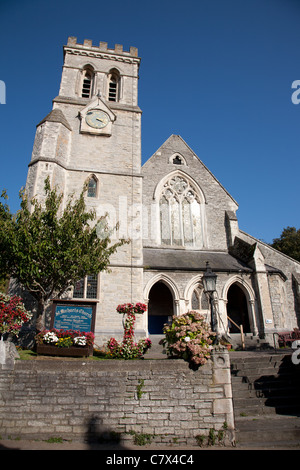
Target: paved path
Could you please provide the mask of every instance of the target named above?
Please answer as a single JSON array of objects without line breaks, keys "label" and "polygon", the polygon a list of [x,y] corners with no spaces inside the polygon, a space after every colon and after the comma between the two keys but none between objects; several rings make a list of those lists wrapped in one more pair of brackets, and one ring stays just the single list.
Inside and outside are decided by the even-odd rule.
[{"label": "paved path", "polygon": [[199,446],[165,446],[156,444],[141,446],[137,446],[129,443],[124,445],[114,444],[115,445],[99,444],[92,444],[85,442],[80,442],[64,441],[61,443],[50,443],[42,441],[32,440],[12,440],[7,439],[3,440],[0,440],[0,450],[56,450],[78,450],[82,451],[91,450],[97,450],[110,452],[127,451],[135,451],[139,452],[144,451],[158,451],[166,454],[169,452],[181,454],[186,452],[197,453],[202,450],[229,451],[238,450],[300,450],[300,445],[295,447],[287,444],[281,445],[280,444],[274,445],[270,444],[269,446],[263,445],[260,447],[247,445],[232,447],[212,446],[200,448]]}]

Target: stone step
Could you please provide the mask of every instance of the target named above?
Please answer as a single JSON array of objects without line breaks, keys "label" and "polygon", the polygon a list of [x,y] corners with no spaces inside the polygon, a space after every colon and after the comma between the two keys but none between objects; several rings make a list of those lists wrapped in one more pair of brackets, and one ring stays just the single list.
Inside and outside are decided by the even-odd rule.
[{"label": "stone step", "polygon": [[[252,333],[245,333],[244,335],[244,339],[245,349],[248,350],[253,350],[257,351],[259,349],[263,350],[268,349],[269,349],[269,344],[264,340],[260,338]],[[242,349],[242,341],[240,333],[231,333],[229,338],[228,339],[229,341],[232,345],[234,349]]]},{"label": "stone step", "polygon": [[265,416],[252,416],[236,418],[236,438],[237,446],[245,444],[254,447],[264,446],[269,443],[274,444],[289,444],[291,447],[300,446],[300,417],[288,416],[268,415],[267,420]]},{"label": "stone step", "polygon": [[300,396],[300,389],[299,384],[292,383],[282,380],[275,384],[271,382],[257,382],[239,383],[235,384],[233,379],[232,381],[232,391],[233,397],[239,398],[244,397],[253,398],[258,397],[256,398],[266,397],[273,398],[287,396],[285,397],[295,396]]},{"label": "stone step", "polygon": [[267,352],[265,351],[230,351],[230,356],[232,365],[240,366],[243,364],[247,364],[248,367],[252,364],[274,364],[275,366],[283,362],[283,364],[290,362],[291,357],[292,353],[292,350],[288,350],[282,353],[280,352],[275,353],[274,351]]},{"label": "stone step", "polygon": [[151,347],[147,352],[144,357],[146,359],[167,359],[168,355],[167,357],[166,351],[162,344],[158,344],[166,337],[163,335],[149,335],[149,339],[150,339],[152,343]]},{"label": "stone step", "polygon": [[294,448],[300,446],[300,368],[293,365],[290,354],[275,354],[271,352],[264,353],[260,352],[234,352],[230,354],[233,403],[235,422],[237,447],[245,445],[249,448],[261,448],[268,445],[277,446],[287,445]]},{"label": "stone step", "polygon": [[244,416],[252,415],[256,416],[261,414],[266,415],[274,414],[289,415],[300,414],[300,410],[299,397],[294,396],[292,400],[290,397],[282,397],[281,399],[271,400],[267,398],[249,399],[234,399],[234,412],[235,416]]}]

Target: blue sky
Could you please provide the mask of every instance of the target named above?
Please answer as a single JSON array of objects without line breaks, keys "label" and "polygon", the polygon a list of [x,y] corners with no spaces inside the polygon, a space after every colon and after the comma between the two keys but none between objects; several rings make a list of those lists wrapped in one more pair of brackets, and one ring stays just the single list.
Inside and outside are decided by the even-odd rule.
[{"label": "blue sky", "polygon": [[0,104],[0,150],[1,160],[0,189],[7,188],[11,210],[16,211],[19,205],[18,192],[25,183],[34,140],[36,125],[52,110],[52,99],[58,94],[63,60],[62,46],[67,43],[68,36],[76,36],[79,43],[92,38],[94,45],[105,40],[110,48],[121,43],[127,51],[131,45],[138,48],[141,59],[139,90],[139,104],[142,110],[142,162],[146,161],[171,134],[179,134],[236,200],[239,204],[238,216],[240,229],[269,243],[288,225],[299,228],[300,122],[300,106],[292,103],[292,82],[300,79],[300,0],[132,0],[111,2],[67,0],[0,0],[0,79],[6,84],[6,104]]}]

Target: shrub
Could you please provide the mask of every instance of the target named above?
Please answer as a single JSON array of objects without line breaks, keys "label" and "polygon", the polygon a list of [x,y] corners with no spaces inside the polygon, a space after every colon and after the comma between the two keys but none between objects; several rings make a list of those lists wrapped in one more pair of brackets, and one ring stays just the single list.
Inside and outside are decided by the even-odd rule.
[{"label": "shrub", "polygon": [[167,347],[168,354],[172,356],[176,355],[196,365],[202,365],[206,363],[210,356],[213,341],[216,334],[210,330],[209,325],[205,322],[205,318],[199,313],[195,311],[191,311],[187,313],[179,316],[173,316],[171,325],[165,325],[163,330],[166,338],[162,341]]},{"label": "shrub", "polygon": [[23,324],[28,322],[32,318],[32,313],[26,310],[23,303],[21,298],[17,296],[11,296],[0,293],[0,334],[12,334],[18,336],[21,328]]}]

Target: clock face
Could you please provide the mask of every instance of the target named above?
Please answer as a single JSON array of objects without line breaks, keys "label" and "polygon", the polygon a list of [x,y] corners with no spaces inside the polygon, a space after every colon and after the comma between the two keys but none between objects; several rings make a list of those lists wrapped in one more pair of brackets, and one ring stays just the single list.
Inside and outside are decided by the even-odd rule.
[{"label": "clock face", "polygon": [[98,110],[94,109],[96,110],[91,110],[87,112],[85,120],[88,125],[96,129],[101,129],[107,126],[109,122],[109,116],[104,111]]}]

